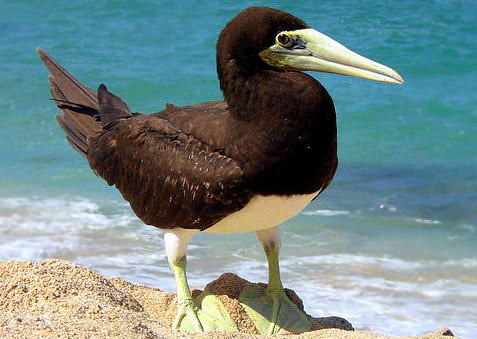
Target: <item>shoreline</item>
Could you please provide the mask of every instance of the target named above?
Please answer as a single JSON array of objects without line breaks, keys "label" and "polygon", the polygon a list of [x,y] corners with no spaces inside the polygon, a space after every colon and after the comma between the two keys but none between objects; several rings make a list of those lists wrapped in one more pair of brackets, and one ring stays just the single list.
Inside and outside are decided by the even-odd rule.
[{"label": "shoreline", "polygon": [[[214,293],[222,302],[236,323],[241,332],[235,333],[218,332],[192,333],[172,330],[171,325],[177,310],[175,294],[144,286],[132,284],[121,278],[113,278],[105,277],[88,268],[66,261],[55,260],[37,262],[0,261],[0,337],[16,338],[55,337],[59,338],[78,337],[112,338],[117,337],[158,338],[266,338],[258,334],[252,322],[236,299],[243,288],[251,283],[231,273],[227,273],[207,285],[204,290]],[[340,317],[327,317],[325,318],[311,318],[312,331],[297,335],[287,334],[286,338],[347,338],[351,339],[374,338],[402,338],[443,339],[452,337],[452,332],[445,327],[433,333],[421,336],[397,337],[354,331],[350,323]],[[292,290],[287,290],[293,301],[300,305],[301,301]],[[202,291],[194,290],[193,294],[197,295]]]}]

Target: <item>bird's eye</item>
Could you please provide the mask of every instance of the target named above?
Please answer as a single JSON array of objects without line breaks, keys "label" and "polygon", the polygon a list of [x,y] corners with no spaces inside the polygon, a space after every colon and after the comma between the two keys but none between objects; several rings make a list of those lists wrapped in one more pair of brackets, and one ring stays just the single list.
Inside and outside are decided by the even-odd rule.
[{"label": "bird's eye", "polygon": [[284,47],[289,47],[292,45],[292,41],[290,37],[287,35],[283,33],[281,33],[277,35],[277,42]]}]

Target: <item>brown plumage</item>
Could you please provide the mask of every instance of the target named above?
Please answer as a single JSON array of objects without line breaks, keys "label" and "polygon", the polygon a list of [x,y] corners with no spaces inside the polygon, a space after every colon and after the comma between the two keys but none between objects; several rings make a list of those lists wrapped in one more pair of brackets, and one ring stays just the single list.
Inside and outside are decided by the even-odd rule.
[{"label": "brown plumage", "polygon": [[283,195],[308,194],[322,190],[330,183],[337,167],[336,146],[336,119],[332,99],[318,81],[304,73],[280,71],[269,66],[257,56],[259,52],[271,45],[279,31],[307,28],[305,23],[285,12],[264,8],[251,8],[242,12],[223,29],[217,44],[217,71],[225,100],[182,107],[167,105],[165,110],[151,115],[133,114],[122,100],[109,92],[104,85],[100,86],[97,93],[83,85],[66,71],[47,54],[39,49],[39,54],[52,75],[50,79],[53,97],[64,114],[56,117],[71,145],[88,160],[91,168],[111,185],[115,185],[130,204],[137,215],[147,224],[163,228],[193,228],[204,230],[233,212],[241,210],[254,195]]}]

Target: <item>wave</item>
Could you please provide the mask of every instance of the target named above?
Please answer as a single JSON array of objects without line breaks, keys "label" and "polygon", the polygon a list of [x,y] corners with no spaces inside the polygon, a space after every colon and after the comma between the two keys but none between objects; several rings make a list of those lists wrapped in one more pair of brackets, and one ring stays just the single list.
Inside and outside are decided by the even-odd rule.
[{"label": "wave", "polygon": [[87,226],[96,228],[100,228],[114,223],[115,224],[124,225],[132,220],[126,215],[118,215],[108,216],[100,210],[100,206],[96,203],[84,198],[72,198],[68,197],[56,198],[48,198],[34,197],[31,199],[30,198],[8,198],[0,200],[0,226],[5,226],[9,225],[15,229],[32,229],[48,231],[54,228],[77,230],[78,228]]},{"label": "wave", "polygon": [[[33,197],[29,198],[21,197],[0,199],[0,255],[1,259],[20,260],[40,260],[55,257],[73,257],[75,252],[88,252],[89,247],[93,252],[99,248],[101,244],[95,243],[94,239],[109,236],[110,240],[121,237],[131,239],[136,239],[145,232],[138,229],[133,231],[129,228],[140,223],[126,204],[110,203],[104,206],[102,202],[96,202],[85,198],[64,196],[56,198]],[[111,246],[110,241],[104,244],[105,248]]]},{"label": "wave", "polygon": [[418,268],[423,266],[423,264],[418,262],[404,261],[404,260],[387,256],[377,257],[367,256],[356,254],[346,254],[344,253],[340,254],[329,254],[296,258],[288,258],[281,261],[291,265],[316,264],[349,265],[370,265],[384,268],[391,267],[401,270],[409,270]]},{"label": "wave", "polygon": [[349,213],[348,211],[336,210],[323,209],[319,210],[316,210],[312,211],[306,210],[300,213],[303,215],[312,215],[327,216],[331,216],[348,215]]},{"label": "wave", "polygon": [[441,221],[437,220],[427,219],[417,218],[412,219],[417,222],[417,223],[431,225],[436,225],[441,224]]}]

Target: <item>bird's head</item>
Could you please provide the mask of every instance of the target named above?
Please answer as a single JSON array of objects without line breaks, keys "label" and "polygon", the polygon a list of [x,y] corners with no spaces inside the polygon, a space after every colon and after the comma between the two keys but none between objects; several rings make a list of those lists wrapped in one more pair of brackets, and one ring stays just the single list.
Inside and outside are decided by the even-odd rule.
[{"label": "bird's head", "polygon": [[217,47],[217,64],[219,76],[230,66],[237,66],[245,70],[268,67],[285,71],[313,71],[333,73],[360,77],[372,80],[400,84],[404,81],[400,75],[392,69],[353,52],[329,37],[309,27],[305,22],[284,11],[263,7],[250,7],[240,13],[228,23],[220,35]]}]

